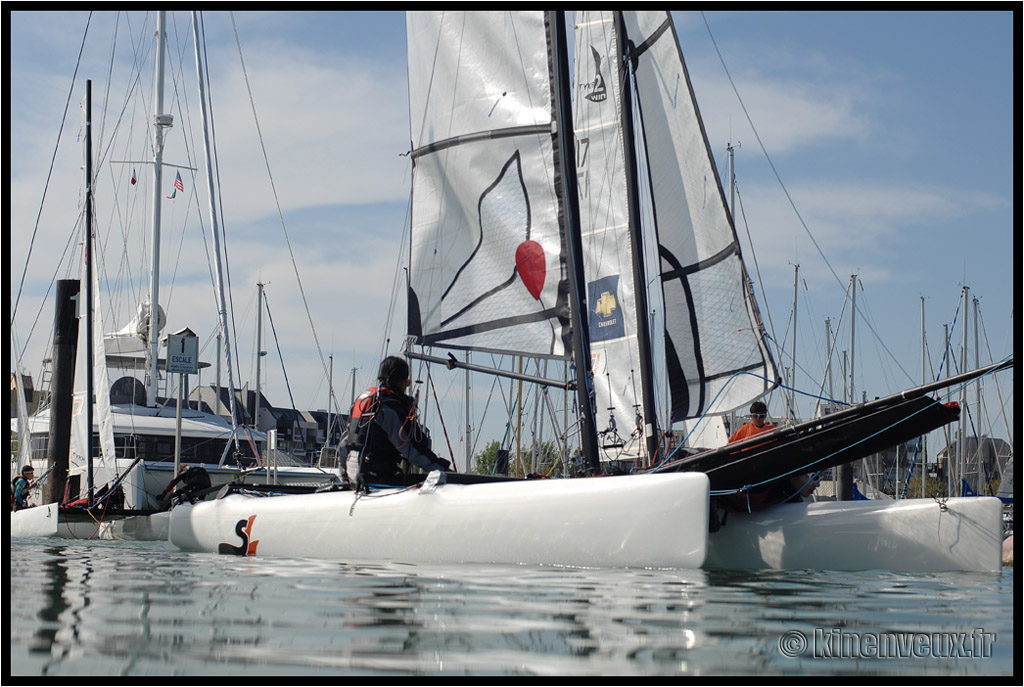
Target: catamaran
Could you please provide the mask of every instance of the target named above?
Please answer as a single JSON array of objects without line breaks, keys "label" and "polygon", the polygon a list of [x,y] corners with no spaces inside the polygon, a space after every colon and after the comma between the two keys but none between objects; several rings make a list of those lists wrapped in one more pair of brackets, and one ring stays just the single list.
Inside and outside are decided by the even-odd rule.
[{"label": "catamaran", "polygon": [[[998,499],[905,500],[886,504],[796,503],[719,518],[711,497],[744,491],[791,474],[844,463],[952,421],[958,411],[918,392],[707,453],[680,458],[665,455],[654,380],[670,389],[669,423],[740,409],[777,386],[776,372],[671,18],[665,12],[589,12],[576,14],[575,92],[571,91],[564,17],[558,12],[412,12],[407,15],[413,174],[408,296],[409,358],[461,368],[461,361],[430,354],[433,349],[486,352],[575,361],[580,452],[588,473],[598,475],[609,460],[601,436],[635,418],[641,439],[632,458],[642,474],[551,480],[506,480],[433,473],[421,484],[364,493],[352,489],[268,497],[250,490],[226,490],[221,498],[171,510],[170,541],[181,549],[243,555],[279,555],[442,563],[540,563],[553,565],[940,570],[997,570],[1001,561]],[[647,282],[654,281],[663,306],[660,338],[651,334]],[[564,387],[565,380],[538,381]]]}]

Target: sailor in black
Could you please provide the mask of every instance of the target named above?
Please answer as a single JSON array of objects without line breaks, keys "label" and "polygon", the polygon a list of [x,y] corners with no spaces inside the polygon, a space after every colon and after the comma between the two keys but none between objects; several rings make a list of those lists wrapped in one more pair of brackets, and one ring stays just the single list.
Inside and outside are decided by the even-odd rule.
[{"label": "sailor in black", "polygon": [[163,491],[162,496],[170,493],[178,483],[183,486],[171,495],[171,503],[182,503],[186,499],[193,504],[202,496],[201,492],[211,488],[211,480],[204,467],[196,465],[182,465],[179,469],[179,474],[175,476]]},{"label": "sailor in black", "polygon": [[402,358],[391,356],[382,361],[378,375],[379,387],[372,387],[359,396],[352,409],[346,446],[348,458],[347,471],[351,483],[375,484],[404,485],[405,479],[399,463],[403,460],[427,471],[447,471],[451,463],[433,453],[429,431],[418,422],[414,399],[405,393],[410,384],[408,363]]}]

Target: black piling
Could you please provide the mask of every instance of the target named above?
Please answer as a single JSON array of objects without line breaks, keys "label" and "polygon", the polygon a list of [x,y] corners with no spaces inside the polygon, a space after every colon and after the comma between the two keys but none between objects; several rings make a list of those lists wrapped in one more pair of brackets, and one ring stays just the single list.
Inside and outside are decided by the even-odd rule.
[{"label": "black piling", "polygon": [[72,408],[78,336],[78,324],[76,303],[80,290],[80,280],[61,280],[57,282],[56,297],[53,354],[53,376],[51,389],[49,438],[47,452],[47,463],[54,467],[49,480],[49,490],[46,502],[63,502],[69,466]]}]

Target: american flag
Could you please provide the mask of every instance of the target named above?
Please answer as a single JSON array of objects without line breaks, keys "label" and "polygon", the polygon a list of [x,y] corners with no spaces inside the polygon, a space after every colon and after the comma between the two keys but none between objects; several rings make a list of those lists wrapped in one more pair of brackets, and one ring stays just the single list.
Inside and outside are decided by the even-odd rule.
[{"label": "american flag", "polygon": [[182,181],[180,176],[180,172],[178,172],[174,184],[174,188],[171,195],[166,198],[170,199],[174,199],[176,196],[176,194],[179,190],[183,192],[184,190]]}]

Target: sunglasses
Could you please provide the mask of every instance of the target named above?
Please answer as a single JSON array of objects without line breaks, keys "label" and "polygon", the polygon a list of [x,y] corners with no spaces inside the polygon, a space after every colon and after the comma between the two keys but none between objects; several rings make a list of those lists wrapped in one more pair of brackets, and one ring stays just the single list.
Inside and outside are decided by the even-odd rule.
[{"label": "sunglasses", "polygon": [[751,414],[750,417],[755,418],[766,418],[766,414]]}]

